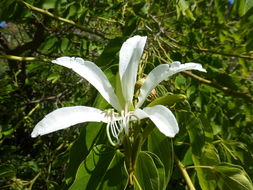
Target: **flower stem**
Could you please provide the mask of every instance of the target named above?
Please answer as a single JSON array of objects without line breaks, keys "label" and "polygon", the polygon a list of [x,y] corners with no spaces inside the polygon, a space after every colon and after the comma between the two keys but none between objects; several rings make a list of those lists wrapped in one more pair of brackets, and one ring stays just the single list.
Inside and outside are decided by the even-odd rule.
[{"label": "flower stem", "polygon": [[132,185],[133,185],[134,178],[134,174],[136,161],[138,157],[138,155],[141,149],[142,141],[142,136],[140,133],[136,135],[132,141],[128,135],[125,135],[123,139],[123,144],[125,152],[124,151],[125,157],[125,161],[129,176],[129,184]]}]

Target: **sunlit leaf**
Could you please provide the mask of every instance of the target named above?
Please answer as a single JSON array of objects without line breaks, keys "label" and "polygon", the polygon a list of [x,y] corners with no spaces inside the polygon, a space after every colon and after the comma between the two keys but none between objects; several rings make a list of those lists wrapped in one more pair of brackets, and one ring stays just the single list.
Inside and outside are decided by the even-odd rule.
[{"label": "sunlit leaf", "polygon": [[247,174],[241,166],[240,168],[240,166],[227,163],[223,163],[215,166],[214,169],[218,178],[218,185],[219,189],[224,190],[222,189],[231,190],[251,190],[253,189],[253,185],[251,180]]},{"label": "sunlit leaf", "polygon": [[96,145],[84,161],[80,165],[77,171],[76,179],[72,185],[71,184],[70,190],[96,189],[100,189],[104,187],[107,189],[125,189],[128,183],[128,175],[124,163],[124,158],[123,154],[110,147],[107,147],[103,145]]}]

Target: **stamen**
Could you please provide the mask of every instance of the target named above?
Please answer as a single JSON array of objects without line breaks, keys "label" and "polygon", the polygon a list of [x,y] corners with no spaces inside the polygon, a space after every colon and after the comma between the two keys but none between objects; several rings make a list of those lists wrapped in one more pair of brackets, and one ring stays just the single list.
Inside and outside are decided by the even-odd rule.
[{"label": "stamen", "polygon": [[109,129],[110,127],[110,123],[108,123],[106,129],[109,142],[114,146],[118,145],[114,143],[111,138]]},{"label": "stamen", "polygon": [[118,135],[116,131],[116,129],[115,122],[112,122],[111,127],[111,131],[114,137],[118,140]]},{"label": "stamen", "polygon": [[120,114],[113,111],[115,110],[111,109],[101,112],[105,114],[105,117],[107,117],[108,121],[106,128],[108,138],[110,143],[114,146],[121,143],[120,142],[119,135],[121,134],[124,129],[124,131],[125,134],[129,135],[129,124],[131,120],[136,120],[140,121],[140,120],[132,111],[128,111],[128,105],[126,105],[124,110],[121,111],[120,116],[118,115]]},{"label": "stamen", "polygon": [[[101,113],[104,113],[108,120],[108,122],[106,128],[107,135],[110,143],[114,146],[115,146],[120,143],[119,136],[119,135],[122,131],[124,126],[122,124],[121,120],[116,120],[115,117],[116,117],[120,114],[113,112],[115,111],[111,109],[109,110],[104,111]],[[117,143],[114,142],[117,141]],[[114,139],[116,140],[113,140]]]}]

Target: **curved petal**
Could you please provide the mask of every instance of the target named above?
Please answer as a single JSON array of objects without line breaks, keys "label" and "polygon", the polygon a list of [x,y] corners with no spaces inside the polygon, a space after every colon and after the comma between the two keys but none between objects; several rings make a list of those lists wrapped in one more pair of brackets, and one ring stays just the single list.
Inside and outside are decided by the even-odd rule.
[{"label": "curved petal", "polygon": [[117,97],[115,94],[114,90],[109,81],[105,75],[99,67],[95,64],[89,61],[85,61],[81,58],[69,57],[61,57],[54,60],[51,62],[71,69],[84,78],[94,86],[100,93],[105,99],[106,101],[112,105],[115,109],[120,110],[121,110],[121,106],[120,105]]},{"label": "curved petal", "polygon": [[73,107],[67,107],[58,109],[52,112],[47,115],[38,123],[37,124],[33,130],[31,135],[33,138],[39,136],[39,135],[43,135],[63,129],[67,128],[76,124],[86,122],[107,122],[107,119],[105,115],[101,110],[95,108],[83,106],[75,106]]},{"label": "curved petal", "polygon": [[140,93],[138,97],[138,102],[136,106],[138,108],[142,105],[145,100],[150,93],[160,82],[169,77],[179,72],[187,70],[196,70],[204,72],[206,72],[206,71],[203,67],[202,69],[202,65],[197,63],[188,63],[182,64],[179,62],[174,62],[169,65],[170,64],[163,64],[159,65],[152,70],[147,77],[144,83],[140,89]]},{"label": "curved petal", "polygon": [[122,88],[122,92],[126,101],[128,102],[132,102],[136,80],[138,67],[138,64],[142,55],[146,41],[147,37],[135,36],[131,38],[130,38],[126,41],[123,44],[120,50],[119,65],[119,71],[121,82]]},{"label": "curved petal", "polygon": [[136,116],[141,119],[148,117],[157,127],[160,131],[160,132],[169,137],[174,137],[179,131],[179,129],[177,121],[175,117],[171,111],[167,108],[165,106],[159,105],[158,105],[151,107],[147,107],[140,111],[140,109],[136,110]]}]

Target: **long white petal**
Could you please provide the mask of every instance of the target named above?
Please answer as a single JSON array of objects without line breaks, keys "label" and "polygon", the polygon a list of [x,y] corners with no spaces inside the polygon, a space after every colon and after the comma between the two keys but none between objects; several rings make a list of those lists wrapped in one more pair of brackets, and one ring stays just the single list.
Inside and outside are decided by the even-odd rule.
[{"label": "long white petal", "polygon": [[53,132],[63,129],[67,128],[76,124],[86,122],[107,122],[107,119],[101,110],[95,108],[83,106],[75,106],[73,107],[66,107],[58,109],[50,113],[43,118],[35,127],[31,135],[32,137],[36,137],[40,135],[44,135]]},{"label": "long white petal", "polygon": [[128,102],[132,102],[136,80],[138,67],[138,64],[142,55],[146,41],[147,37],[135,36],[131,38],[130,38],[126,41],[123,44],[120,50],[119,65],[119,72],[121,81],[122,89],[123,94],[126,101]]},{"label": "long white petal", "polygon": [[89,61],[85,61],[81,58],[69,57],[60,57],[55,60],[51,61],[54,63],[71,69],[84,78],[94,86],[100,93],[105,99],[106,101],[112,105],[115,109],[120,110],[121,110],[121,106],[120,105],[117,97],[114,92],[114,90],[109,81],[105,75],[99,67],[95,64]]},{"label": "long white petal", "polygon": [[138,108],[142,105],[145,100],[150,93],[160,82],[169,77],[179,72],[187,70],[196,70],[204,72],[206,72],[206,71],[203,67],[202,69],[202,65],[197,63],[190,63],[180,64],[180,62],[174,62],[170,64],[163,64],[159,65],[152,70],[147,77],[144,83],[140,89],[140,93],[138,97],[138,102],[136,106]]},{"label": "long white petal", "polygon": [[173,137],[178,133],[179,129],[177,121],[175,117],[171,111],[167,108],[165,106],[159,105],[158,105],[151,107],[147,107],[142,110],[141,109],[137,109],[135,112],[136,116],[140,119],[142,119],[148,117],[157,127],[160,131],[160,132],[169,137]]}]

